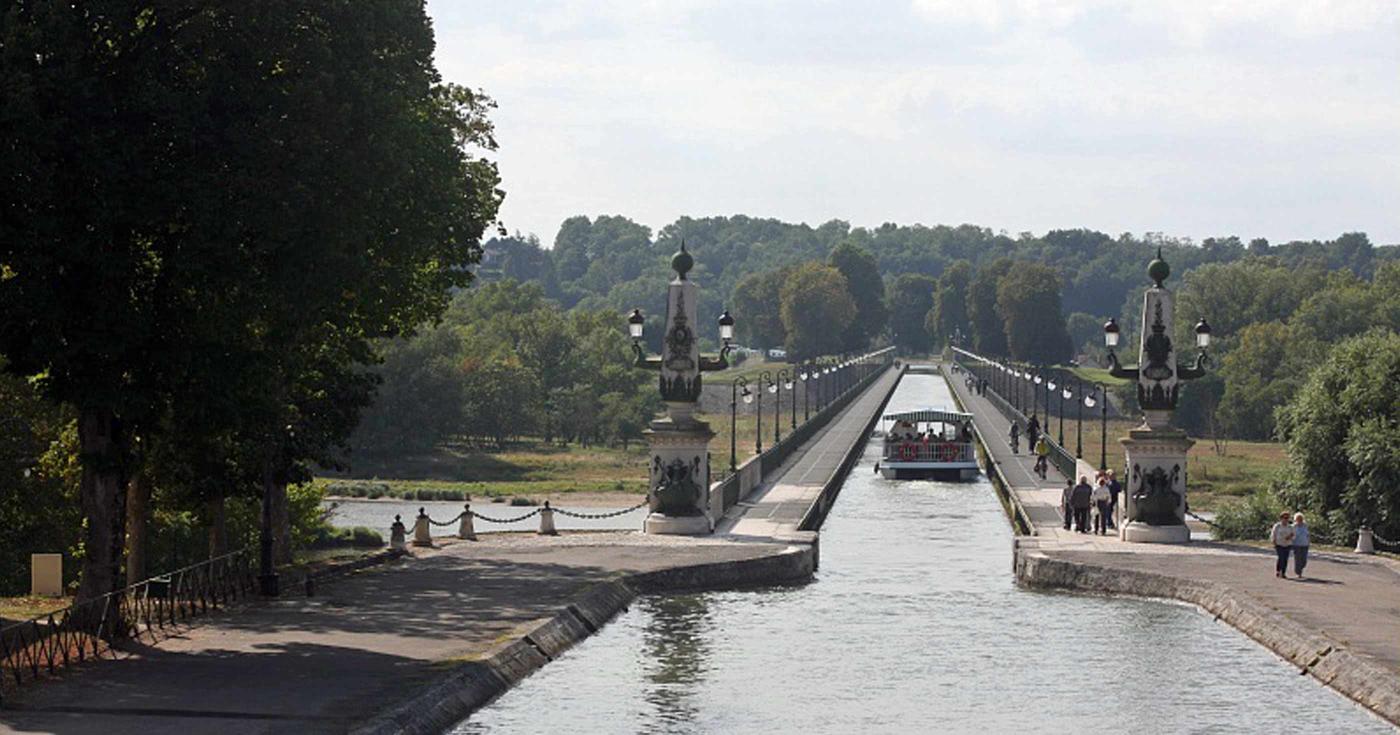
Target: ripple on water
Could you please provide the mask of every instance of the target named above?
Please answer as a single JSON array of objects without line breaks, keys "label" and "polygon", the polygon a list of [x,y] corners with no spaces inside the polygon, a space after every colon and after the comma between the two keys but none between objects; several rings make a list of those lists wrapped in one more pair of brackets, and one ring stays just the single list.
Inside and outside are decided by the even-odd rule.
[{"label": "ripple on water", "polygon": [[[1156,601],[1031,592],[1017,587],[1011,573],[1010,531],[989,485],[886,481],[873,474],[873,447],[848,481],[822,532],[822,568],[812,584],[762,590],[642,598],[607,627],[457,727],[457,733],[516,733],[959,732],[996,733],[1033,728],[1047,732],[1098,730],[1211,733],[1268,732],[1386,733],[1392,728],[1190,606]],[[935,376],[906,376],[889,410],[946,405],[946,389]]]}]

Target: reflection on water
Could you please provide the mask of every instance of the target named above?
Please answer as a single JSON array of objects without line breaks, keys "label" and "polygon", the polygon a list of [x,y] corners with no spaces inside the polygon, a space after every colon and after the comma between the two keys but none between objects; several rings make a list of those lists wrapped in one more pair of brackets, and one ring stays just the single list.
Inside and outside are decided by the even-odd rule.
[{"label": "reflection on water", "polygon": [[[822,570],[810,585],[763,590],[643,598],[611,624],[462,724],[458,733],[980,732],[1118,730],[1152,732],[1392,732],[1387,725],[1288,666],[1243,636],[1187,606],[1163,602],[1030,592],[1016,586],[1011,573],[1010,530],[986,481],[959,484],[884,480],[871,471],[878,452],[871,447],[848,481],[822,532]],[[936,377],[908,376],[896,395],[890,410],[946,405],[946,389]]]}]

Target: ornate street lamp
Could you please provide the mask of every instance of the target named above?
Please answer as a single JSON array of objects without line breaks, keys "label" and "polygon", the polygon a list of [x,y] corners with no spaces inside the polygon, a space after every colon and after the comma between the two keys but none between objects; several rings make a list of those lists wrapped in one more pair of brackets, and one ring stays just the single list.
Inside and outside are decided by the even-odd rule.
[{"label": "ornate street lamp", "polygon": [[1093,394],[1083,394],[1082,383],[1077,382],[1077,387],[1078,391],[1083,397],[1079,403],[1076,454],[1076,459],[1082,459],[1082,436],[1083,410],[1086,406],[1092,409],[1096,404]]},{"label": "ornate street lamp", "polygon": [[1107,393],[1107,387],[1104,385],[1099,387],[1103,397],[1101,409],[1102,422],[1101,447],[1101,454],[1100,471],[1106,471],[1108,467],[1106,459],[1107,416],[1109,403]]},{"label": "ornate street lamp", "polygon": [[1064,445],[1065,401],[1073,397],[1070,390],[1067,386],[1063,386],[1060,393],[1059,414],[1059,426],[1058,443],[1063,449]]},{"label": "ornate street lamp", "polygon": [[[785,380],[784,387],[789,393],[789,397],[791,413],[790,429],[795,431],[797,425],[796,420],[796,396],[794,375],[788,372],[788,368],[779,372],[786,375]],[[794,365],[791,369],[794,374],[797,369]]]},{"label": "ornate street lamp", "polygon": [[735,378],[731,383],[731,447],[730,470],[731,474],[737,471],[737,408],[739,396],[738,390],[742,388],[742,397],[746,404],[752,402],[752,395],[748,389],[746,379],[741,376]]},{"label": "ornate street lamp", "polygon": [[804,423],[810,419],[810,395],[813,383],[815,380],[815,370],[809,361],[805,361],[800,367],[799,378],[803,385]]},{"label": "ornate street lamp", "polygon": [[[1112,376],[1133,381],[1145,423],[1121,440],[1126,456],[1124,472],[1127,481],[1125,515],[1127,521],[1120,532],[1124,540],[1138,542],[1189,542],[1191,533],[1185,522],[1186,503],[1187,453],[1194,442],[1183,431],[1172,426],[1170,417],[1178,404],[1182,383],[1204,376],[1212,330],[1203,317],[1195,326],[1196,359],[1192,365],[1178,365],[1173,338],[1175,296],[1163,284],[1171,272],[1159,249],[1147,270],[1153,285],[1144,291],[1138,365],[1129,368],[1120,364],[1116,352],[1120,331],[1114,319],[1104,325],[1105,344],[1108,348],[1107,360]],[[1105,450],[1100,465],[1106,470],[1106,435],[1107,401],[1103,408]]]}]

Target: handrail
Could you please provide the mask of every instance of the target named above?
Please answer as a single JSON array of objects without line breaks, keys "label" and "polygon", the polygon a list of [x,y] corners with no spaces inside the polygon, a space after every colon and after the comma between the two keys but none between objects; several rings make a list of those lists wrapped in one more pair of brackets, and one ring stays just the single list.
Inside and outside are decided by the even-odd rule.
[{"label": "handrail", "polygon": [[255,585],[251,551],[245,548],[147,579],[109,593],[75,603],[66,608],[0,628],[0,703],[7,688],[17,687],[75,663],[110,655],[117,644],[147,637],[154,644],[164,632],[251,593]]}]

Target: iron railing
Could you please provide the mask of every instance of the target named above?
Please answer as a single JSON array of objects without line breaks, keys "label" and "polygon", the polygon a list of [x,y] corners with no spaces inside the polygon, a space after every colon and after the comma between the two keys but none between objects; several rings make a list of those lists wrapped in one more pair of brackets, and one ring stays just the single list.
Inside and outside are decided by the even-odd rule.
[{"label": "iron railing", "polygon": [[971,444],[944,442],[899,441],[886,443],[883,449],[883,460],[919,462],[976,462],[975,447]]},{"label": "iron railing", "polygon": [[0,628],[0,704],[4,700],[5,692],[74,664],[114,656],[118,644],[145,639],[154,644],[194,618],[250,594],[255,588],[252,554],[246,548],[189,566],[98,597],[75,603],[67,608]]}]

